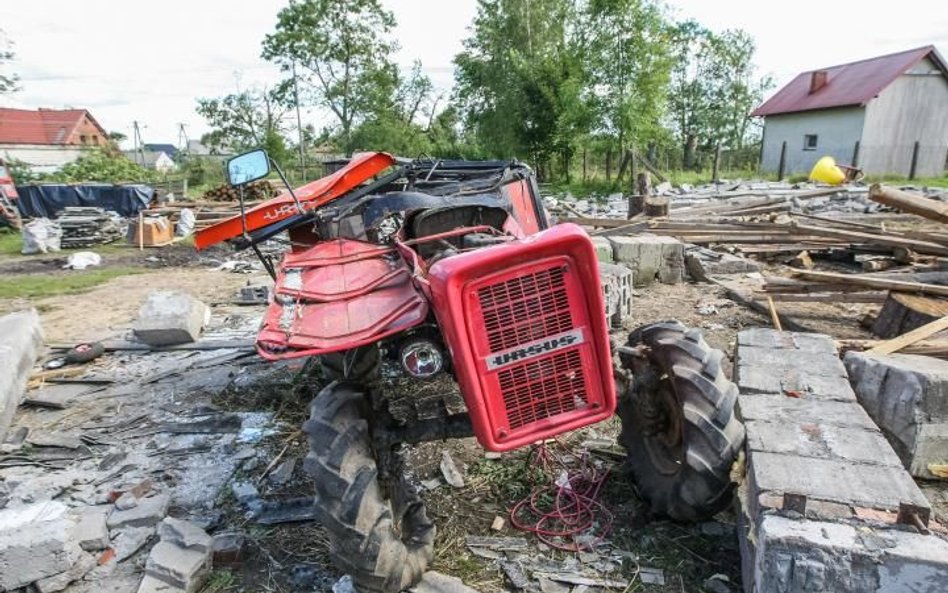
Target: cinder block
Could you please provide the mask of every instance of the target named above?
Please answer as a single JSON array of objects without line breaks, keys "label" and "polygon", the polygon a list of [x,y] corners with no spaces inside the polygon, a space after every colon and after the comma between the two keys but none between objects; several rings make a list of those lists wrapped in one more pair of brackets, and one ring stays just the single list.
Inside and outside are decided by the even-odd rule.
[{"label": "cinder block", "polygon": [[209,309],[204,303],[185,293],[173,291],[158,291],[150,293],[139,311],[138,317],[133,326],[133,331],[137,339],[151,346],[165,346],[196,341],[209,318]]},{"label": "cinder block", "polygon": [[170,497],[164,493],[139,500],[138,505],[126,510],[113,510],[107,519],[107,524],[110,529],[126,526],[133,527],[153,527],[164,518],[167,513],[170,502]]},{"label": "cinder block", "polygon": [[897,354],[879,355],[856,352],[848,352],[845,358],[845,365],[859,401],[884,432],[907,469],[916,477],[933,478],[928,469],[928,464],[942,464],[948,462],[948,362],[933,357]]},{"label": "cinder block", "polygon": [[608,238],[612,246],[615,262],[632,270],[635,286],[646,286],[657,279],[666,283],[677,283],[682,281],[684,273],[684,248],[682,243],[675,238],[648,234],[641,234],[633,236],[612,236]]},{"label": "cinder block", "polygon": [[633,271],[623,266],[614,264],[599,263],[601,284],[604,294],[607,317],[613,329],[621,329],[623,321],[631,316],[633,294]]},{"label": "cinder block", "polygon": [[69,517],[65,505],[55,501],[47,501],[0,511],[0,590],[9,591],[67,571],[80,558],[82,551],[70,537],[75,524]]},{"label": "cinder block", "polygon": [[213,540],[203,529],[192,523],[171,517],[165,517],[158,527],[158,534],[161,540],[170,542],[182,548],[208,553],[212,552]]},{"label": "cinder block", "polygon": [[14,313],[0,317],[0,382],[0,443],[5,439],[16,410],[23,398],[30,373],[34,364],[42,349],[43,341],[40,320],[35,310],[31,310]]}]

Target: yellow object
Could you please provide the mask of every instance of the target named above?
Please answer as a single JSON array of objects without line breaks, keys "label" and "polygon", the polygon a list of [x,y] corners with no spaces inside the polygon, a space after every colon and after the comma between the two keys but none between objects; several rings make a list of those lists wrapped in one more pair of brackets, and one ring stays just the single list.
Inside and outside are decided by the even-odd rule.
[{"label": "yellow object", "polygon": [[846,180],[846,173],[838,166],[832,156],[824,156],[818,160],[811,171],[809,178],[810,180],[825,183],[831,185],[838,185],[842,183]]}]

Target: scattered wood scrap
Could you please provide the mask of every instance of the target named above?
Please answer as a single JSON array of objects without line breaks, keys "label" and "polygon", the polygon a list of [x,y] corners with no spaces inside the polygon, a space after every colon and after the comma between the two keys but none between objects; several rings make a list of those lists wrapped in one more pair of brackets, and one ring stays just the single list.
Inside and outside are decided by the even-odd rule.
[{"label": "scattered wood scrap", "polygon": [[941,331],[948,329],[948,316],[946,316],[892,339],[884,342],[866,351],[875,354],[890,354],[898,351],[905,347],[929,337]]}]

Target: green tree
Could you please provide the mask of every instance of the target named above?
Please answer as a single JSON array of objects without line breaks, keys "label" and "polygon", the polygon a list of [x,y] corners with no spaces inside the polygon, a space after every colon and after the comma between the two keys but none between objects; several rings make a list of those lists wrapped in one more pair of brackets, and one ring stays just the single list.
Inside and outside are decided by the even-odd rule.
[{"label": "green tree", "polygon": [[694,21],[685,21],[677,25],[674,32],[675,65],[673,70],[670,103],[671,122],[682,146],[684,168],[694,168],[697,164],[695,153],[699,147],[710,149],[719,144],[736,149],[742,148],[748,137],[748,114],[772,83],[769,77],[757,78],[753,64],[755,45],[751,37],[742,30],[729,30],[716,34]]},{"label": "green tree", "polygon": [[148,182],[160,180],[161,175],[157,172],[140,166],[122,155],[109,152],[105,150],[94,150],[85,154],[76,160],[63,166],[60,170],[47,174],[34,175],[34,180],[66,183],[99,182],[115,183],[128,182]]},{"label": "green tree", "polygon": [[581,98],[583,73],[581,56],[577,55],[573,24],[577,18],[575,6],[572,0],[480,0],[471,35],[464,42],[464,50],[455,57],[456,73],[455,101],[467,126],[481,150],[494,157],[526,156],[542,167],[555,152],[568,161],[575,139],[583,133],[589,118],[581,117],[585,107]]},{"label": "green tree", "polygon": [[[8,74],[0,72],[0,95],[10,93],[18,90],[17,84],[19,80],[18,76],[14,73]],[[15,55],[10,49],[10,44],[3,30],[0,30],[0,68],[5,68],[5,64],[12,60]]]},{"label": "green tree", "polygon": [[318,105],[328,108],[338,121],[343,147],[349,153],[352,148],[352,131],[356,124],[377,111],[379,103],[387,101],[397,85],[397,71],[388,59],[398,47],[390,38],[395,22],[391,13],[383,9],[379,0],[290,0],[290,4],[279,12],[275,31],[265,37],[262,54],[264,58],[280,65],[283,70],[289,72],[295,67],[308,97]]},{"label": "green tree", "polygon": [[662,8],[653,0],[589,0],[583,12],[580,35],[582,39],[587,70],[586,88],[595,113],[597,131],[611,139],[620,153],[633,143],[641,146],[653,142],[662,136],[661,122],[665,110],[672,63],[669,40],[669,26]]},{"label": "green tree", "polygon": [[249,90],[216,98],[206,98],[198,99],[197,112],[207,120],[213,131],[202,137],[202,141],[219,150],[238,151],[262,146],[279,163],[284,163],[288,156],[284,131],[283,118],[291,108],[289,88],[289,82],[285,82],[274,88]]}]

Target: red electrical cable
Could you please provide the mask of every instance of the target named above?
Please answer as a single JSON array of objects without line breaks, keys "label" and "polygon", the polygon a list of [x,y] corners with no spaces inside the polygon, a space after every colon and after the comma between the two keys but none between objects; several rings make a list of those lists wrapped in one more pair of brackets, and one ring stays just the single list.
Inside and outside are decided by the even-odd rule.
[{"label": "red electrical cable", "polygon": [[[552,451],[545,443],[538,446],[534,452],[532,461],[544,470],[552,483],[537,487],[526,497],[514,505],[510,512],[511,524],[521,530],[533,533],[544,543],[555,548],[568,551],[590,550],[603,541],[612,528],[613,515],[599,500],[602,488],[609,474],[608,469],[597,468],[591,461],[587,451],[578,456],[568,451],[564,445],[557,440],[560,452]],[[572,467],[566,457],[568,453],[574,460],[578,459],[578,467]]]}]

